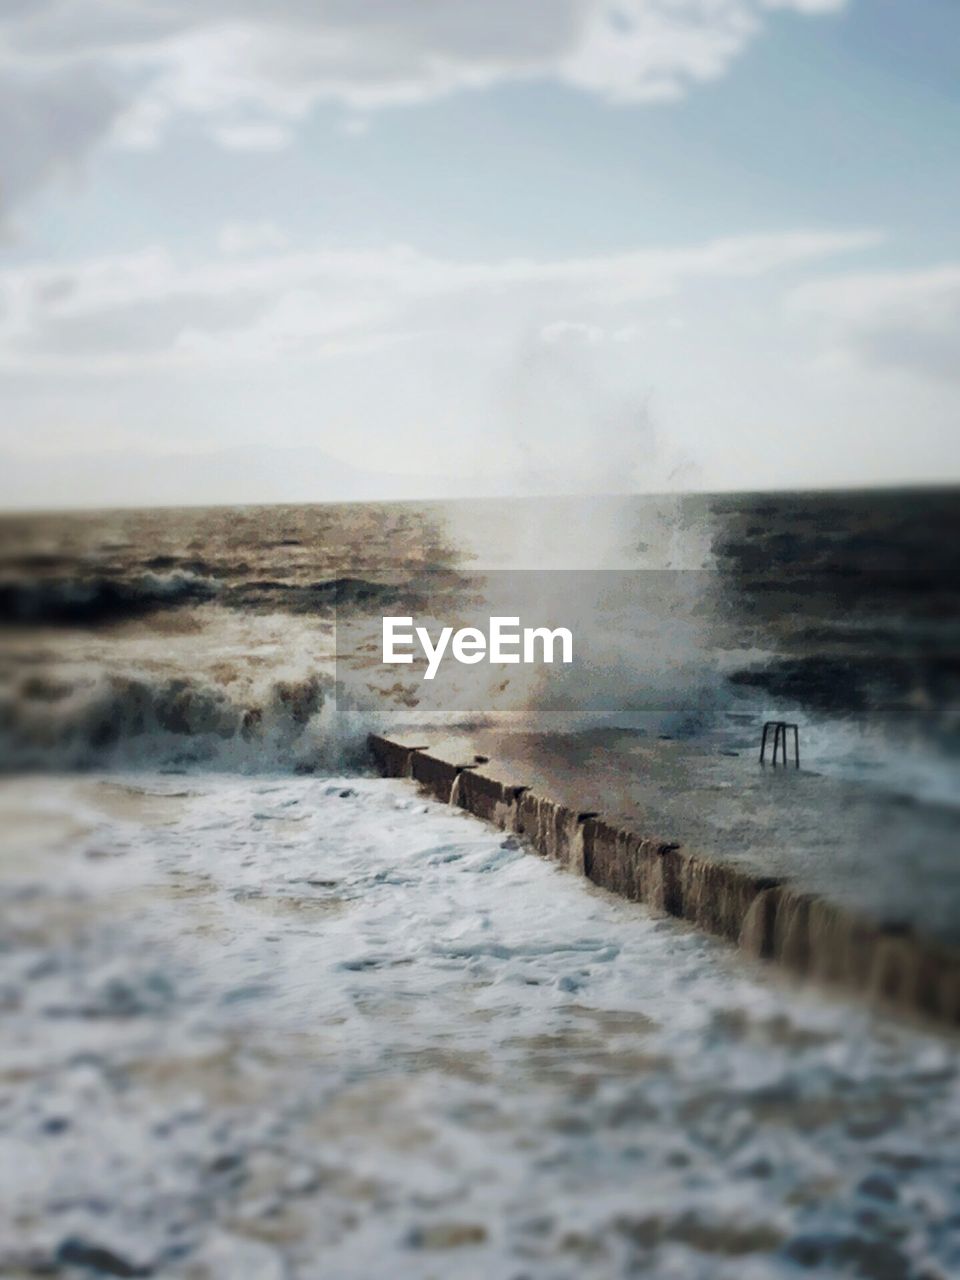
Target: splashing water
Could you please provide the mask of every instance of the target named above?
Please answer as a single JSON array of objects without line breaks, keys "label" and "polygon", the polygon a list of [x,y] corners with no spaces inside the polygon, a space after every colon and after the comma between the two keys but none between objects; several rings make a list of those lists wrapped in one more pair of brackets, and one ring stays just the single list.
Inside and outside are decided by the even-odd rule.
[{"label": "splashing water", "polygon": [[195,773],[186,780],[155,775],[6,783],[2,981],[9,1031],[0,1059],[5,1106],[0,1111],[0,1271],[48,1267],[200,1280],[224,1276],[297,1280],[530,1275],[531,1280],[597,1280],[645,1272],[691,1280],[790,1280],[801,1269],[911,1279],[956,1273],[960,1260],[955,1224],[960,1163],[960,1064],[953,1044],[787,988],[679,925],[590,889],[475,820],[419,798],[410,783],[351,778],[236,778]]}]

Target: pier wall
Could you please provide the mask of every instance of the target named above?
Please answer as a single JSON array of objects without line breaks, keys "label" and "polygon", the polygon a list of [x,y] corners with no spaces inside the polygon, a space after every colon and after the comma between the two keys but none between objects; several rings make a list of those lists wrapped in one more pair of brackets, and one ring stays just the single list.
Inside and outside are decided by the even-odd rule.
[{"label": "pier wall", "polygon": [[785,878],[755,875],[663,836],[645,832],[633,823],[575,809],[547,793],[510,776],[510,768],[479,755],[430,747],[398,737],[374,734],[369,739],[370,754],[384,776],[411,778],[440,803],[451,803],[525,840],[533,850],[609,891],[681,919],[734,944],[755,957],[777,962],[795,973],[860,992],[880,1001],[954,1025],[960,1025],[960,950],[919,936],[914,930],[875,924]]}]

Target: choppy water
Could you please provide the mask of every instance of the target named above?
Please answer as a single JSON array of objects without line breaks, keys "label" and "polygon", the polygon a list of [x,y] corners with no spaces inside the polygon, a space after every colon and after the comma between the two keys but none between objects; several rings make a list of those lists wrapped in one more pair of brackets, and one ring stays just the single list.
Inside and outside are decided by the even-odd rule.
[{"label": "choppy water", "polygon": [[711,1280],[794,1280],[799,1275],[941,1280],[960,1273],[960,1060],[957,1044],[779,984],[722,946],[590,888],[465,815],[418,798],[411,784],[361,778],[149,774],[4,781],[1,980],[6,1035],[0,1055],[0,1275],[133,1275],[240,1280],[428,1280],[583,1280],[635,1275]]},{"label": "choppy water", "polygon": [[[188,510],[0,519],[0,955],[0,1276],[157,1275],[175,1280],[574,1279],[646,1274],[695,1280],[773,1280],[807,1274],[938,1280],[960,1273],[960,1060],[955,1042],[783,984],[723,947],[573,880],[467,816],[423,801],[409,786],[358,776],[367,728],[443,711],[407,681],[376,682],[362,627],[386,610],[451,612],[484,597],[477,577],[542,572],[536,598],[590,616],[614,579],[568,576],[655,571],[653,596],[597,628],[590,672],[556,691],[504,681],[484,709],[535,727],[544,715],[698,737],[705,750],[752,753],[763,717],[788,713],[800,721],[805,764],[931,798],[956,799],[960,717],[958,492]],[[373,697],[348,714],[330,695],[345,666]]]},{"label": "choppy water", "polygon": [[[786,717],[800,721],[807,764],[943,801],[960,793],[960,491],[572,499],[499,502],[203,509],[6,517],[0,521],[0,650],[0,768],[124,766],[175,762],[237,769],[329,765],[340,749],[327,721],[334,678],[349,668],[364,689],[372,654],[342,638],[359,618],[375,628],[383,611],[424,614],[455,622],[469,600],[499,599],[517,571],[528,575],[511,596],[561,615],[576,611],[578,645],[594,623],[592,666],[552,700],[562,725],[611,724],[701,737],[725,750],[754,750],[764,718]],[[510,678],[472,698],[486,712],[519,716],[526,728],[541,723],[550,699]],[[381,681],[376,715],[416,719],[452,709],[423,703],[424,686],[392,676]],[[628,592],[617,572],[656,587]],[[620,615],[595,620],[619,595]],[[451,699],[457,713],[479,710]]]}]

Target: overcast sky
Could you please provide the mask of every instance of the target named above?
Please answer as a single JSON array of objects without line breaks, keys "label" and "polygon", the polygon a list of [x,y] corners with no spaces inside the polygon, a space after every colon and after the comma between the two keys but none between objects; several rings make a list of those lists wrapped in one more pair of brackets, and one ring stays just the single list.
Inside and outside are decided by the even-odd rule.
[{"label": "overcast sky", "polygon": [[791,487],[960,478],[960,7],[955,0],[270,0],[4,0],[0,10],[0,504],[36,506],[176,501],[242,501],[507,491]]}]

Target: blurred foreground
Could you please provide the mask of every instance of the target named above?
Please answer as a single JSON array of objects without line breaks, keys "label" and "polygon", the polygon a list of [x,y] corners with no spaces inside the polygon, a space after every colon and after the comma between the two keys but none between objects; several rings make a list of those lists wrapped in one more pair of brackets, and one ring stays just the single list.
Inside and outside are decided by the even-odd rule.
[{"label": "blurred foreground", "polygon": [[884,1280],[949,1278],[960,1270],[960,1057],[955,1043],[795,989],[681,925],[596,891],[468,817],[419,797],[409,782],[211,775],[23,779],[4,783],[2,987],[8,1031],[0,1064],[1,1274],[315,1280],[614,1277],[641,1274],[722,1280],[846,1274]]}]

